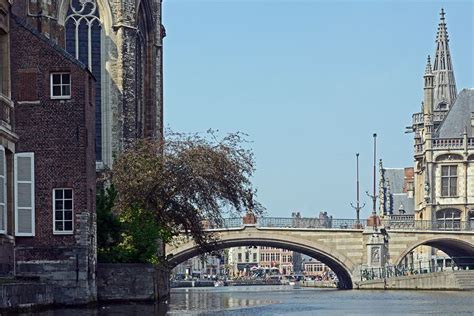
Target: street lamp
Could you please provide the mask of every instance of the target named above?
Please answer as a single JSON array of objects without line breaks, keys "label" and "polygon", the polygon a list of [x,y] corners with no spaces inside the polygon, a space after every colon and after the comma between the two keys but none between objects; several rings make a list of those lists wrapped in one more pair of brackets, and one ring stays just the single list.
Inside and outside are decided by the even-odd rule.
[{"label": "street lamp", "polygon": [[360,205],[359,192],[359,153],[356,153],[356,203],[355,207],[351,202],[351,207],[355,209],[356,211],[356,224],[357,228],[360,228],[360,210],[365,206],[365,202],[361,207]]},{"label": "street lamp", "polygon": [[372,198],[373,205],[371,217],[372,218],[374,231],[378,230],[377,229],[377,222],[376,201],[377,197],[376,192],[376,141],[377,135],[375,132],[373,135],[373,194],[371,195],[366,191],[367,195]]}]

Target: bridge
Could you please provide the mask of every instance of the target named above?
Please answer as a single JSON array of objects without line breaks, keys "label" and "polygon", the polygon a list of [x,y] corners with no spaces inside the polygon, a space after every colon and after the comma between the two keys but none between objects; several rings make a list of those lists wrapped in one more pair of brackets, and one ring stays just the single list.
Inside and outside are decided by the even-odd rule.
[{"label": "bridge", "polygon": [[[273,218],[265,217],[257,218],[247,217],[225,219],[223,225],[207,228],[208,233],[216,237],[216,241],[209,245],[207,251],[242,246],[267,246],[287,249],[308,255],[322,262],[331,268],[338,276],[340,288],[348,289],[352,288],[360,278],[362,269],[369,267],[382,267],[388,265],[400,265],[407,254],[419,246],[424,245],[434,247],[442,251],[455,260],[458,265],[463,266],[462,258],[474,257],[474,226],[467,222],[446,222],[418,221],[409,216],[397,216],[381,219],[377,228],[352,219],[312,218]],[[191,241],[183,238],[178,242],[166,245],[166,252],[170,266],[173,267],[186,260],[200,254],[205,251]]]}]

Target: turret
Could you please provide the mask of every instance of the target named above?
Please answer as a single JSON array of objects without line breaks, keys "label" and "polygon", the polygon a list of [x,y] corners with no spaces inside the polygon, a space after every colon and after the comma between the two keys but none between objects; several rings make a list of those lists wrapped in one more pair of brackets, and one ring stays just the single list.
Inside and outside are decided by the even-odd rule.
[{"label": "turret", "polygon": [[423,114],[426,115],[431,115],[433,112],[434,90],[434,75],[432,71],[430,57],[428,54],[424,77],[424,91]]}]

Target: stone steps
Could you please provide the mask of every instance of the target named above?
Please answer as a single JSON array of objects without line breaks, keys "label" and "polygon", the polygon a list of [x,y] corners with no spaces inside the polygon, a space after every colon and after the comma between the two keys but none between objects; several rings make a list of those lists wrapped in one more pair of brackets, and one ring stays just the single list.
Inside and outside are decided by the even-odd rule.
[{"label": "stone steps", "polygon": [[468,290],[474,290],[474,270],[464,270],[462,271],[454,271],[454,275],[457,282],[457,283],[461,289]]}]

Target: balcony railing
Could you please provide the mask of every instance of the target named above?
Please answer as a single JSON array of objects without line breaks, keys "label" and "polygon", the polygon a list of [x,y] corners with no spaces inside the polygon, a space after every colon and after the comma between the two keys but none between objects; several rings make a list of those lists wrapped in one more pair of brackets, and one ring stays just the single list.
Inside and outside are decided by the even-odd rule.
[{"label": "balcony railing", "polygon": [[[438,123],[444,120],[445,117],[447,112],[445,111],[436,111],[434,112],[433,113],[433,121],[434,123]],[[412,116],[412,121],[413,125],[418,125],[423,123],[424,121],[424,114],[420,112],[421,113],[414,113]]]}]

